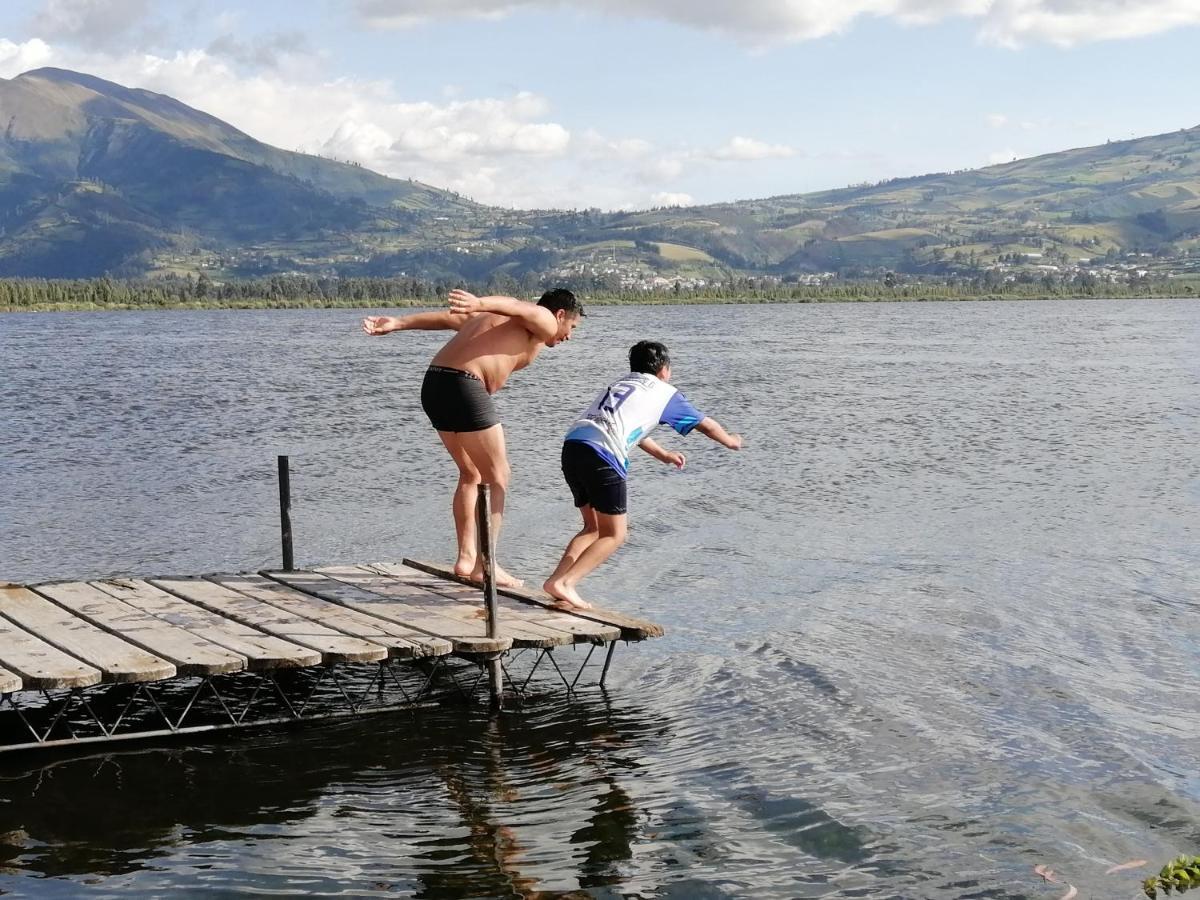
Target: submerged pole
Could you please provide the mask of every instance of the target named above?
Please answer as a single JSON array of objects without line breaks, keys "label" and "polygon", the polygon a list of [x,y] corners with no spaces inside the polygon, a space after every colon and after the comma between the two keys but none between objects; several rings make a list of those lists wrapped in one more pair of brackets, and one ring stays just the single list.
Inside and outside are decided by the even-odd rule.
[{"label": "submerged pole", "polygon": [[283,567],[283,571],[294,571],[293,542],[292,537],[289,457],[285,455],[279,455],[277,459],[280,508],[280,520]]},{"label": "submerged pole", "polygon": [[[482,561],[483,589],[486,611],[487,637],[494,638],[499,637],[498,610],[495,575],[495,544],[491,526],[490,485],[480,484],[476,509],[478,548]],[[495,708],[502,707],[503,676],[500,658],[496,656],[487,661],[491,701]]]}]

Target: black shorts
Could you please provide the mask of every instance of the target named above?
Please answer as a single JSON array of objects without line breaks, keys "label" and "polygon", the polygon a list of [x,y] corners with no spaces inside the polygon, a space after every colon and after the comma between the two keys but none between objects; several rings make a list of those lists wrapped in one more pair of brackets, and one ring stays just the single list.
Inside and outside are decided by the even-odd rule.
[{"label": "black shorts", "polygon": [[576,508],[588,505],[598,512],[610,515],[624,515],[627,511],[627,498],[626,479],[609,463],[603,459],[591,445],[580,441],[566,441],[563,445],[561,457],[563,473],[572,493]]},{"label": "black shorts", "polygon": [[438,366],[430,366],[425,375],[421,391],[421,403],[434,428],[440,431],[453,432],[472,432],[485,430],[499,423],[493,400],[483,383],[477,376],[461,370]]}]

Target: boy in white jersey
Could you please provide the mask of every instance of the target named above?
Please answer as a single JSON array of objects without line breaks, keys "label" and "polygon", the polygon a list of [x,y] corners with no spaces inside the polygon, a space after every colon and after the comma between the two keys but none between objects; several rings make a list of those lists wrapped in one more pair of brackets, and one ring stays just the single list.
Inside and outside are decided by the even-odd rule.
[{"label": "boy in white jersey", "polygon": [[729,434],[717,421],[698,412],[670,382],[671,372],[668,350],[662,343],[641,340],[629,352],[631,372],[605,389],[567,432],[562,451],[562,469],[583,520],[583,528],[571,539],[554,573],[543,584],[545,591],[565,606],[589,609],[591,604],[578,597],[577,584],[607,558],[624,542],[627,532],[626,482],[629,451],[635,444],[660,461],[682,469],[686,461],[684,454],[665,450],[647,436],[659,424],[669,425],[683,436],[695,429],[733,451],[742,448],[742,436]]}]

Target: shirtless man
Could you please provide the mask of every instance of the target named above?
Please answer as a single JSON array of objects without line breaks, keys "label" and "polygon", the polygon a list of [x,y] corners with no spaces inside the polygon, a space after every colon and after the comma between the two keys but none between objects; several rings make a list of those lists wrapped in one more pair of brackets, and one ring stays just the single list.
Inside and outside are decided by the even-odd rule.
[{"label": "shirtless man", "polygon": [[[491,399],[514,371],[528,366],[544,348],[569,340],[584,310],[570,290],[558,289],[545,292],[536,304],[502,296],[478,297],[461,289],[449,292],[449,310],[396,317],[373,316],[363,319],[363,330],[370,336],[405,330],[451,330],[457,332],[437,353],[425,375],[421,393],[422,406],[457,467],[459,475],[452,506],[458,548],[454,572],[482,581],[482,560],[478,550],[474,515],[479,483],[492,485],[492,534],[499,537],[510,473],[503,430]],[[496,580],[500,586],[518,586],[521,582],[496,565]]]}]

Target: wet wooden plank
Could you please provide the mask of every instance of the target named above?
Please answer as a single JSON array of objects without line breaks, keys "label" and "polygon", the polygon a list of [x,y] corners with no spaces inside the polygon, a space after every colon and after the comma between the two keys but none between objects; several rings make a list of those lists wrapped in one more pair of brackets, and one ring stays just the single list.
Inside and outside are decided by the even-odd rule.
[{"label": "wet wooden plank", "polygon": [[0,586],[0,614],[63,651],[100,670],[103,681],[123,683],[152,681],[175,677],[177,668],[172,663],[114,635],[26,588],[18,586]]},{"label": "wet wooden plank", "polygon": [[108,632],[172,663],[180,676],[212,675],[242,670],[248,662],[245,657],[133,607],[91,584],[79,582],[33,585],[34,591]]},{"label": "wet wooden plank", "polygon": [[0,666],[7,673],[18,678],[23,689],[54,689],[84,687],[99,683],[103,677],[100,670],[87,664],[0,616]]},{"label": "wet wooden plank", "polygon": [[99,580],[91,584],[134,607],[246,658],[248,668],[254,670],[307,667],[321,664],[321,654],[313,649],[271,635],[188,602],[141,579]]},{"label": "wet wooden plank", "polygon": [[314,572],[262,572],[266,576],[286,585],[343,605],[351,609],[379,617],[425,633],[445,638],[451,642],[457,653],[489,653],[509,649],[513,644],[509,637],[487,638],[483,621],[473,623],[435,613],[416,605],[370,592]]},{"label": "wet wooden plank", "polygon": [[0,694],[15,692],[22,690],[22,682],[18,676],[4,669],[0,668]]},{"label": "wet wooden plank", "polygon": [[216,583],[194,576],[175,578],[152,578],[147,580],[153,585],[224,617],[318,652],[326,663],[379,661],[388,657],[388,650],[383,646],[344,634],[317,621],[300,617]]},{"label": "wet wooden plank", "polygon": [[[452,598],[418,585],[408,584],[387,575],[366,571],[356,566],[321,567],[315,571],[340,581],[386,597],[398,600],[415,607],[472,624],[482,624],[486,635],[486,611],[482,597],[477,590],[471,595]],[[512,647],[548,648],[573,643],[574,637],[565,632],[547,628],[513,617],[500,617],[500,633],[512,639]]]},{"label": "wet wooden plank", "polygon": [[[640,640],[664,635],[665,631],[661,625],[622,613],[598,607],[584,610],[567,610],[555,604],[555,600],[542,590],[523,587],[519,588],[498,588],[498,593],[520,601],[585,619],[614,626],[620,629],[623,640]],[[450,567],[433,563],[405,558],[402,564],[465,585],[477,586],[478,582],[456,575]]]},{"label": "wet wooden plank", "polygon": [[418,657],[442,656],[452,652],[453,648],[448,640],[432,636],[371,615],[365,614],[294,589],[258,574],[212,574],[204,577],[208,580],[299,617],[322,623],[347,635],[363,639],[386,648],[392,658],[404,659]]},{"label": "wet wooden plank", "polygon": [[[601,643],[620,639],[621,632],[619,628],[521,602],[507,597],[497,596],[501,625],[513,620],[526,622],[569,635],[572,643]],[[449,581],[401,564],[380,563],[357,566],[361,570],[387,576],[407,584],[425,588],[436,593],[453,599],[462,598],[476,604],[482,604],[482,594],[480,588]]]}]

